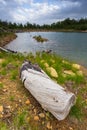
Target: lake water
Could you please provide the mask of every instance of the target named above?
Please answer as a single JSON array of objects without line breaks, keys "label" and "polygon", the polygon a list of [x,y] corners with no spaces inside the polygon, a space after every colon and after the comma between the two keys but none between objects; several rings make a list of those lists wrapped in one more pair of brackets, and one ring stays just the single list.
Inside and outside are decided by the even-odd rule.
[{"label": "lake water", "polygon": [[[22,52],[28,52],[28,53],[32,52],[34,53],[38,51],[48,50],[50,49],[57,54],[68,59],[76,62],[85,66],[86,68],[87,66],[87,33],[77,33],[61,32],[29,32],[31,33],[27,32],[23,32],[25,33],[17,33],[17,37],[18,36],[15,40],[11,42],[7,45],[4,47],[15,51]],[[43,37],[48,39],[49,41],[43,43],[39,43],[33,39],[33,35],[34,36],[36,35],[41,35]]]}]

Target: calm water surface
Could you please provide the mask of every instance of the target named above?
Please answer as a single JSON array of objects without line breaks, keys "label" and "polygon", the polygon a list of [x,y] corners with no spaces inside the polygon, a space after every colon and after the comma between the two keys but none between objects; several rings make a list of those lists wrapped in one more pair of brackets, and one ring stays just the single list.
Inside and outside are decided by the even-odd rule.
[{"label": "calm water surface", "polygon": [[[23,32],[25,33],[17,33],[17,39],[15,39],[15,40],[11,42],[7,45],[4,47],[15,51],[22,52],[29,52],[27,53],[31,52],[35,53],[37,51],[41,51],[49,49],[52,49],[55,53],[68,59],[74,61],[83,65],[87,67],[87,33],[77,33],[61,32],[29,32],[31,33],[27,32]],[[36,42],[32,37],[36,35],[41,35],[43,37],[48,39],[49,40],[48,42],[40,43]]]}]

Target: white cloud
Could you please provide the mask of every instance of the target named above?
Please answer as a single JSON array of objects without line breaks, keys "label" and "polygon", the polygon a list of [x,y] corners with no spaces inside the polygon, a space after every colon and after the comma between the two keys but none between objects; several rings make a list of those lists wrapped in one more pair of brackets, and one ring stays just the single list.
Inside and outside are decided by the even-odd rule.
[{"label": "white cloud", "polygon": [[4,0],[0,0],[0,4],[6,5],[6,1]]},{"label": "white cloud", "polygon": [[72,2],[74,1],[62,1],[62,2],[61,6],[65,8],[77,7],[81,5],[82,4],[78,1]]},{"label": "white cloud", "polygon": [[74,18],[83,17],[87,16],[87,1],[83,0],[41,0],[43,1],[39,0],[0,0],[0,17],[2,20],[6,20],[16,22],[20,22],[25,23],[29,21],[29,22],[34,23],[42,24],[46,23],[48,24],[65,18],[70,17]]},{"label": "white cloud", "polygon": [[14,0],[17,4],[21,5],[26,4],[32,4],[33,0]]},{"label": "white cloud", "polygon": [[49,6],[47,3],[35,3],[37,4],[33,3],[32,3],[30,7],[31,8],[25,8],[22,6],[23,7],[20,6],[17,8],[12,12],[9,13],[12,15],[14,21],[23,22],[21,23],[25,22],[30,21],[28,22],[36,23],[36,21],[42,21],[40,20],[44,19],[43,21],[44,23],[45,18],[45,16],[52,15],[50,14],[56,10],[59,10],[59,6],[50,4]]},{"label": "white cloud", "polygon": [[20,8],[15,9],[17,10],[11,11],[10,10],[10,15],[11,15],[14,22],[18,22],[23,23],[27,20],[27,18],[24,11]]}]

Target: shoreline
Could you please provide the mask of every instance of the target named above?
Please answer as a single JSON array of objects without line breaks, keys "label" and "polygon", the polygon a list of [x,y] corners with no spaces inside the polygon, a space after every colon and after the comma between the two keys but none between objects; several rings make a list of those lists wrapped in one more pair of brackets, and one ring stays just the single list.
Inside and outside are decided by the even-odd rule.
[{"label": "shoreline", "polygon": [[[0,47],[4,47],[7,44],[17,38],[17,35],[15,33],[8,33],[7,35],[0,38]],[[51,31],[47,31],[47,30],[39,30],[37,31],[37,30],[30,30],[30,32],[35,32],[36,31],[36,32],[51,32],[52,30]],[[82,70],[87,70],[87,67],[79,63],[77,63],[74,61],[76,64],[80,65],[82,69]],[[24,33],[24,32],[29,32],[29,30],[28,31],[22,31],[21,33]],[[58,32],[58,31],[53,31],[53,32]],[[82,33],[86,33],[87,31]],[[65,58],[67,61],[68,59]],[[63,32],[63,31],[60,31],[60,32]],[[69,32],[68,30],[67,32]],[[64,57],[61,57],[64,58]],[[80,33],[80,32],[79,32]],[[58,56],[58,55],[57,56]],[[72,62],[73,62],[73,61]],[[84,72],[85,72],[85,71]],[[87,72],[87,71],[86,72]]]},{"label": "shoreline", "polygon": [[74,32],[79,33],[87,33],[87,30],[83,31],[85,30],[73,30],[71,29],[67,30],[65,29],[53,30],[39,29],[25,29],[23,30],[14,30],[15,33],[19,33],[28,32],[63,32],[76,33]]},{"label": "shoreline", "polygon": [[17,38],[17,35],[14,33],[8,33],[8,35],[7,33],[5,37],[4,34],[0,39],[0,47],[3,47],[4,46],[13,40]]}]

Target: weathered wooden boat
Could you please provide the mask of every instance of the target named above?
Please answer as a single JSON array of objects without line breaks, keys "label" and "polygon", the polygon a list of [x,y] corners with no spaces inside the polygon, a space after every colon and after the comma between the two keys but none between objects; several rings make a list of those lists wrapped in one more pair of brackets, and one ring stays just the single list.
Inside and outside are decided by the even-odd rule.
[{"label": "weathered wooden boat", "polygon": [[23,63],[21,68],[20,73],[21,79],[24,84],[25,88],[27,88],[29,91],[41,105],[43,109],[52,113],[58,120],[62,120],[65,119],[69,112],[71,108],[75,103],[75,95],[73,93],[66,90],[58,84],[52,80],[50,78],[42,69],[40,69],[38,65],[34,64],[34,65],[30,62],[27,61]]}]

